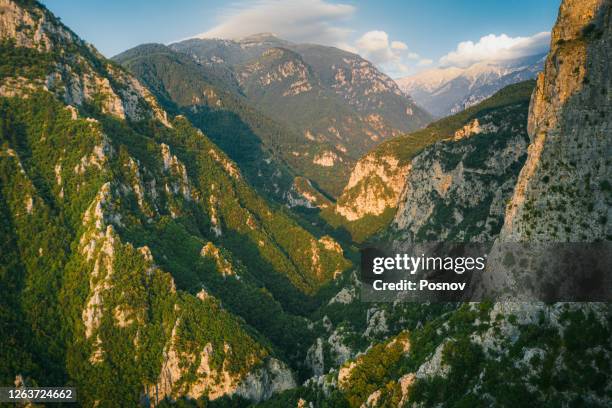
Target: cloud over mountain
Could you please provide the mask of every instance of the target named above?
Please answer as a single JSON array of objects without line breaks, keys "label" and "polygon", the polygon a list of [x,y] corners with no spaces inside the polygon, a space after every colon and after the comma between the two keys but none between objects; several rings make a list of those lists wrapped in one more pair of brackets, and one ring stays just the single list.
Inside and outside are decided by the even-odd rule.
[{"label": "cloud over mountain", "polygon": [[542,53],[547,51],[550,43],[550,32],[541,32],[529,37],[511,37],[505,34],[498,35],[492,34],[482,37],[475,43],[472,41],[463,41],[459,43],[454,51],[452,51],[440,58],[440,66],[454,66],[465,67],[480,61],[487,60],[508,60]]},{"label": "cloud over mountain", "polygon": [[244,2],[238,3],[226,9],[218,24],[207,31],[194,36],[198,38],[239,38],[261,32],[272,32],[282,38],[297,42],[308,42],[328,44],[339,44],[345,42],[352,30],[344,25],[343,21],[352,15],[356,9],[352,6],[345,4],[334,4],[321,0],[259,0],[255,2]]},{"label": "cloud over mountain", "polygon": [[396,73],[400,74],[405,73],[410,69],[408,64],[414,65],[415,61],[420,60],[420,56],[417,53],[409,51],[408,45],[404,42],[395,40],[390,41],[389,36],[385,31],[377,30],[367,32],[357,39],[354,47],[341,47],[360,54],[391,74]]},{"label": "cloud over mountain", "polygon": [[542,32],[529,36],[518,36],[514,37],[504,34],[489,34],[476,41],[470,40],[459,42],[455,49],[437,59],[429,55],[421,55],[414,52],[410,42],[391,37],[387,31],[377,29],[364,32],[355,28],[353,18],[357,13],[357,7],[351,4],[333,3],[328,0],[256,0],[251,2],[241,1],[227,6],[219,16],[217,24],[208,30],[195,36],[195,38],[216,38],[237,39],[261,32],[270,32],[284,39],[300,43],[315,43],[334,46],[360,55],[371,61],[386,73],[394,77],[403,76],[433,65],[444,67],[452,66],[465,67],[484,60],[507,60],[546,52],[549,46],[550,32]]}]

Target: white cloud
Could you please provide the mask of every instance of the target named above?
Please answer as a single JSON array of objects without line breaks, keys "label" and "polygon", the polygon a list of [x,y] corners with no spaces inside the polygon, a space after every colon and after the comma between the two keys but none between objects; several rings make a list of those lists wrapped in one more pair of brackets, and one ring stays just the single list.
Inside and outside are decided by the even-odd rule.
[{"label": "white cloud", "polygon": [[407,50],[408,48],[408,47],[404,42],[398,41],[392,41],[391,44],[391,48],[397,50]]},{"label": "white cloud", "polygon": [[395,58],[396,56],[395,50],[391,48],[387,32],[376,30],[367,32],[360,37],[356,42],[357,49],[363,53],[366,57],[370,58],[375,62],[387,62]]},{"label": "white cloud", "polygon": [[421,57],[417,53],[409,52],[409,48],[407,44],[401,41],[390,41],[389,36],[385,31],[377,30],[373,30],[365,33],[355,41],[355,45],[349,48],[348,47],[342,48],[356,53],[369,60],[385,72],[393,76],[406,74],[411,71],[409,60],[417,60]]},{"label": "white cloud", "polygon": [[354,14],[355,9],[352,5],[328,3],[324,0],[259,0],[254,2],[241,2],[234,5],[225,10],[218,24],[209,30],[196,36],[198,38],[226,38],[235,39],[262,32],[271,32],[284,39],[299,42],[309,42],[333,45],[339,45],[346,42],[353,30],[344,25],[344,21]]},{"label": "white cloud", "polygon": [[418,61],[417,65],[422,67],[424,66],[428,66],[432,64],[433,62],[433,60],[432,59],[424,58]]},{"label": "white cloud", "polygon": [[296,42],[308,42],[335,46],[344,50],[358,54],[371,61],[382,70],[392,75],[403,75],[410,71],[421,56],[411,51],[406,43],[398,40],[391,41],[387,33],[379,30],[368,31],[356,40],[354,40],[355,31],[349,27],[349,20],[356,10],[354,6],[346,4],[331,3],[326,0],[257,0],[253,2],[243,0],[226,8],[219,18],[219,23],[207,31],[191,38],[218,38],[237,39],[258,33],[271,32],[281,38]]},{"label": "white cloud", "polygon": [[498,35],[490,34],[481,38],[478,42],[468,41],[459,42],[455,50],[440,58],[440,65],[445,66],[455,66],[464,67],[483,60],[506,60],[546,52],[549,46],[550,36],[550,32],[542,32],[529,37],[511,37],[505,34]]}]

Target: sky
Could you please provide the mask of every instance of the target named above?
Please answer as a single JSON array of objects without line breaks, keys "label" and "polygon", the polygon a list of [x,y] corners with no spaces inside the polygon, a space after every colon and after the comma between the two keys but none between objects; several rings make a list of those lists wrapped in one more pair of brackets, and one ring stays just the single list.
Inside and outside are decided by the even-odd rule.
[{"label": "sky", "polygon": [[401,1],[379,0],[358,1],[348,0],[262,0],[240,1],[202,0],[89,0],[85,1],[65,0],[43,0],[44,4],[75,32],[109,57],[140,44],[154,42],[167,44],[191,37],[238,38],[261,32],[270,32],[290,41],[315,43],[333,46],[357,53],[370,60],[386,73],[395,78],[413,74],[426,69],[451,66],[464,67],[483,60],[502,60],[545,52],[548,48],[550,32],[556,18],[560,0],[405,0]]}]

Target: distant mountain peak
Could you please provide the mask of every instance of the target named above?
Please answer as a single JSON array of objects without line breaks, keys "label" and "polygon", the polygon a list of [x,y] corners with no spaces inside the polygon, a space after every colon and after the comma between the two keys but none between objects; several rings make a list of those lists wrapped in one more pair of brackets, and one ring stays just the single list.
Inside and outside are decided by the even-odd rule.
[{"label": "distant mountain peak", "polygon": [[526,80],[535,78],[538,72],[542,70],[545,54],[535,54],[528,56],[506,60],[487,60],[478,62],[466,67],[457,67],[435,68],[410,76],[397,79],[397,83],[403,92],[410,95],[420,105],[434,115],[441,117],[458,112],[476,104],[490,96],[500,89],[508,85]]}]

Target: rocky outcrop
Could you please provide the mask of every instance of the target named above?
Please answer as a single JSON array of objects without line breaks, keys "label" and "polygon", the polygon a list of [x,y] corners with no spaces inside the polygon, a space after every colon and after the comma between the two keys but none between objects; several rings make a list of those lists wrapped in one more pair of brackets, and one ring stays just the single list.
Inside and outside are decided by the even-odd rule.
[{"label": "rocky outcrop", "polygon": [[369,215],[379,216],[388,208],[392,208],[396,206],[407,175],[410,169],[410,164],[400,164],[398,158],[388,155],[380,157],[374,151],[359,160],[352,171],[348,184],[344,189],[336,204],[335,211],[351,222]]},{"label": "rocky outcrop", "polygon": [[[265,367],[257,369],[243,376],[231,370],[230,365],[231,348],[226,342],[223,346],[223,353],[224,357],[220,367],[212,361],[220,353],[215,351],[211,343],[205,344],[198,353],[190,353],[180,349],[178,331],[181,321],[179,317],[176,321],[169,340],[164,349],[162,366],[157,384],[148,388],[147,397],[154,405],[166,398],[171,400],[181,396],[196,399],[204,395],[211,400],[227,395],[238,394],[255,401],[270,397],[273,393],[281,391],[295,385],[292,375],[284,364],[273,358],[269,359]],[[252,366],[256,356],[250,356]]]},{"label": "rocky outcrop", "polygon": [[387,365],[391,361],[398,361],[410,353],[411,345],[408,331],[402,331],[382,342],[374,345],[364,352],[358,355],[353,359],[343,364],[337,372],[337,387],[341,390],[350,390],[355,385],[351,383],[353,379],[355,372],[362,372],[360,374],[374,367]]},{"label": "rocky outcrop", "polygon": [[519,170],[525,160],[527,140],[524,122],[520,126],[520,121],[526,119],[525,105],[518,105],[479,119],[475,119],[456,131],[453,139],[440,142],[427,148],[413,159],[392,225],[393,237],[405,242],[440,240],[452,240],[463,241],[474,240],[485,241],[495,239],[503,222],[504,207],[513,190]]},{"label": "rocky outcrop", "polygon": [[330,207],[332,205],[331,201],[313,186],[310,180],[304,177],[299,176],[294,178],[291,188],[287,193],[286,198],[287,204],[291,207],[322,208],[321,209]]},{"label": "rocky outcrop", "polygon": [[312,372],[313,376],[319,376],[325,374],[324,344],[322,338],[317,338],[314,344],[308,349],[306,359],[306,364]]},{"label": "rocky outcrop", "polygon": [[42,51],[50,51],[59,41],[69,44],[74,43],[83,44],[83,42],[65,27],[56,24],[55,19],[46,10],[35,7],[29,8],[19,6],[14,0],[0,0],[0,38],[4,39],[9,38],[14,39],[16,47],[23,47],[32,48]]},{"label": "rocky outcrop", "polygon": [[341,328],[335,328],[333,331],[331,325],[327,327],[328,334],[327,338],[321,337],[317,338],[313,345],[308,349],[305,362],[307,367],[312,371],[312,375],[316,377],[326,374],[329,371],[341,366],[347,361],[355,356],[355,352],[351,347],[347,345],[347,338],[355,334]]},{"label": "rocky outcrop", "polygon": [[232,265],[231,261],[226,258],[219,248],[212,243],[213,242],[209,242],[201,248],[201,256],[210,259],[215,263],[217,271],[224,277],[231,276],[237,276]]},{"label": "rocky outcrop", "polygon": [[270,48],[263,53],[259,59],[254,61],[243,68],[238,77],[239,82],[243,84],[252,77],[255,77],[257,82],[262,86],[267,87],[277,83],[284,84],[283,96],[295,96],[301,93],[310,91],[313,88],[309,80],[310,75],[308,67],[299,55],[287,49],[281,48]]},{"label": "rocky outcrop", "polygon": [[324,151],[314,156],[313,163],[319,166],[326,167],[333,167],[338,161],[342,161],[342,159],[332,151]]},{"label": "rocky outcrop", "polygon": [[[21,6],[13,0],[0,0],[0,40],[11,40],[15,47],[29,48],[41,53],[40,64],[46,74],[44,79],[39,77],[35,78],[10,77],[4,78],[0,91],[1,96],[24,95],[35,90],[50,90],[70,105],[81,106],[85,103],[95,105],[103,112],[120,118],[138,121],[149,118],[156,118],[166,125],[170,126],[166,115],[150,92],[133,77],[118,67],[106,62],[97,65],[92,63],[92,57],[102,62],[103,58],[94,47],[84,42],[43,7],[31,6]],[[73,48],[70,53],[64,52],[67,47]],[[109,80],[109,76],[114,78],[113,84]],[[41,62],[46,59],[52,62]]]},{"label": "rocky outcrop", "polygon": [[537,87],[532,97],[529,115],[528,130],[531,141],[528,157],[519,177],[513,197],[507,209],[501,238],[506,241],[542,240],[555,241],[577,241],[610,239],[612,222],[610,207],[612,200],[611,183],[612,165],[609,158],[612,151],[612,119],[610,113],[610,97],[612,90],[612,80],[609,75],[612,32],[610,17],[611,2],[604,0],[569,0],[562,3],[557,22],[552,32],[551,50],[545,64],[545,71],[538,76]]},{"label": "rocky outcrop", "polygon": [[481,126],[478,119],[475,119],[469,123],[459,130],[455,131],[453,139],[456,141],[476,134],[485,133],[494,133],[499,129],[493,124],[489,123]]},{"label": "rocky outcrop", "polygon": [[258,402],[269,398],[274,394],[296,387],[297,385],[292,372],[284,363],[274,358],[269,358],[264,366],[246,375],[234,393],[252,401]]}]

